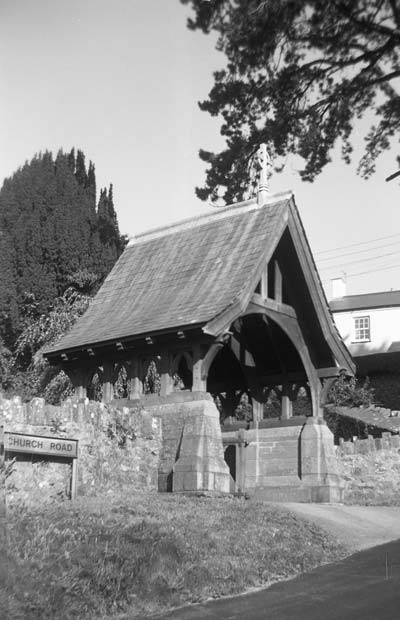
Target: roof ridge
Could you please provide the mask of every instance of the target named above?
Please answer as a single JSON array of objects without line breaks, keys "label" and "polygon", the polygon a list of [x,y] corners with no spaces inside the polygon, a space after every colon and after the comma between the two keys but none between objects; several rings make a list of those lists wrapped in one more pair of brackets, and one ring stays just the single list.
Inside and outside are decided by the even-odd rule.
[{"label": "roof ridge", "polygon": [[234,215],[244,213],[253,209],[262,209],[267,206],[293,197],[293,190],[286,190],[288,191],[272,194],[262,206],[258,206],[256,198],[219,208],[213,213],[207,213],[180,220],[176,222],[142,232],[134,236],[129,243],[127,247],[152,240],[163,236],[190,229],[212,221],[216,221]]},{"label": "roof ridge", "polygon": [[343,299],[347,299],[353,297],[363,297],[375,295],[383,295],[392,294],[390,293],[396,294],[400,293],[400,289],[395,289],[397,290],[390,290],[371,292],[355,294],[345,295],[344,296],[332,299],[331,301],[335,301]]}]

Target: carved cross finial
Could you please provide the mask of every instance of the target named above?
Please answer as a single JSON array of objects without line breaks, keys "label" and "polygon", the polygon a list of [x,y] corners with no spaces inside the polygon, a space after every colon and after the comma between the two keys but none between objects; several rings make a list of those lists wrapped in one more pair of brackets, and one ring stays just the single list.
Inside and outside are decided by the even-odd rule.
[{"label": "carved cross finial", "polygon": [[265,199],[269,192],[269,178],[271,174],[272,162],[265,143],[260,145],[260,146],[257,152],[257,158],[260,169],[260,177],[258,189],[258,200],[259,204],[264,204]]},{"label": "carved cross finial", "polygon": [[272,162],[265,143],[260,145],[260,146],[257,152],[257,157],[261,172],[260,177],[260,185],[268,184],[268,179],[271,173]]}]

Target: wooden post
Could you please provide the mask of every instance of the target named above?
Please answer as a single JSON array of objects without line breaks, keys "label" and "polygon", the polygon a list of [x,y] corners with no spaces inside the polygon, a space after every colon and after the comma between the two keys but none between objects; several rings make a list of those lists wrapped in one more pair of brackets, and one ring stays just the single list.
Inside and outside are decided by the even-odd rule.
[{"label": "wooden post", "polygon": [[72,500],[76,499],[77,491],[77,486],[78,464],[77,460],[79,459],[76,458],[72,459],[72,464],[71,479],[70,496],[71,500]]},{"label": "wooden post", "polygon": [[282,302],[282,274],[278,263],[275,259],[274,266],[274,270],[275,274],[274,281],[274,300],[280,303]]},{"label": "wooden post", "polygon": [[236,447],[236,491],[241,494],[245,494],[245,466],[246,462],[245,457],[245,440],[244,429],[239,429],[238,434],[238,443]]},{"label": "wooden post", "polygon": [[136,399],[140,399],[143,394],[143,382],[141,376],[141,363],[139,358],[135,357],[131,361],[129,368],[129,398],[133,400]]},{"label": "wooden post", "polygon": [[262,274],[261,279],[261,294],[264,299],[268,299],[268,265],[267,265]]},{"label": "wooden post", "polygon": [[168,351],[164,351],[161,356],[160,370],[161,378],[161,383],[160,396],[165,396],[169,394],[173,391],[173,381],[171,371],[171,357]]},{"label": "wooden post", "polygon": [[207,377],[202,377],[202,365],[204,357],[204,350],[203,346],[199,344],[195,344],[193,348],[193,378],[192,391],[207,392]]},{"label": "wooden post", "polygon": [[252,397],[253,418],[253,422],[257,422],[263,419],[263,403],[253,398]]},{"label": "wooden post", "polygon": [[103,375],[102,398],[102,403],[109,403],[113,398],[113,364],[109,362],[105,362],[103,365]]},{"label": "wooden post", "polygon": [[322,395],[322,387],[320,379],[318,377],[309,378],[310,390],[311,391],[312,409],[313,417],[323,418],[323,409],[321,401]]},{"label": "wooden post", "polygon": [[290,419],[293,415],[293,404],[291,398],[291,389],[289,383],[284,383],[282,387],[281,406],[281,419],[285,420]]},{"label": "wooden post", "polygon": [[63,371],[67,374],[73,385],[74,391],[74,395],[78,398],[87,398],[87,392],[88,370],[83,368],[69,368],[63,367]]}]

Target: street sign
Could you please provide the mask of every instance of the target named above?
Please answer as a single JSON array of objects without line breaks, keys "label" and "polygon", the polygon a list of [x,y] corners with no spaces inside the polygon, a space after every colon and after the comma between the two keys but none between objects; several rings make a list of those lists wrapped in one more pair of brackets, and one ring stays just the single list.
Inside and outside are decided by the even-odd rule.
[{"label": "street sign", "polygon": [[78,444],[78,440],[74,440],[68,439],[43,436],[37,436],[25,434],[8,432],[4,432],[4,447],[5,451],[47,455],[52,456],[65,457],[73,459],[77,458],[78,454],[77,448]]},{"label": "street sign", "polygon": [[[78,451],[78,440],[26,434],[9,432],[4,431],[4,450],[7,459],[13,454],[21,454],[42,455],[50,460],[56,457],[61,457],[68,460],[72,466],[71,469],[70,494],[71,499],[75,499],[77,490],[77,473]],[[2,439],[0,435],[0,444],[2,444]],[[0,446],[0,453],[2,453],[2,446]]]}]

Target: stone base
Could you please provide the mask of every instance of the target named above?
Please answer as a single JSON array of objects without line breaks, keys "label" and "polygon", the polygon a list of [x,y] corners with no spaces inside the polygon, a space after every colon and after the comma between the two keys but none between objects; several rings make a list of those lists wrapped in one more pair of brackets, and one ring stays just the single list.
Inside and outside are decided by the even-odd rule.
[{"label": "stone base", "polygon": [[[240,476],[244,480],[243,491],[251,497],[259,497],[268,501],[281,502],[306,502],[339,503],[343,501],[343,484],[338,471],[334,447],[333,436],[323,419],[312,417],[298,421],[298,425],[293,417],[290,425],[284,423],[279,426],[276,422],[273,426],[261,428],[257,426],[247,431],[242,431],[246,445],[243,451],[245,472],[236,469],[236,477]],[[237,432],[222,433],[225,446],[235,442]]]},{"label": "stone base", "polygon": [[229,469],[224,459],[221,434],[219,422],[219,413],[214,403],[208,400],[202,400],[192,404],[185,421],[182,436],[178,459],[173,468],[173,492],[190,493],[229,493],[231,485]]},{"label": "stone base", "polygon": [[171,491],[185,493],[214,494],[229,493],[232,487],[230,473],[224,457],[218,411],[211,396],[204,392],[190,392],[184,391],[173,393],[163,397],[154,395],[143,397],[140,402],[146,411],[161,419],[162,429],[162,448],[158,476],[158,487],[161,492]]}]

